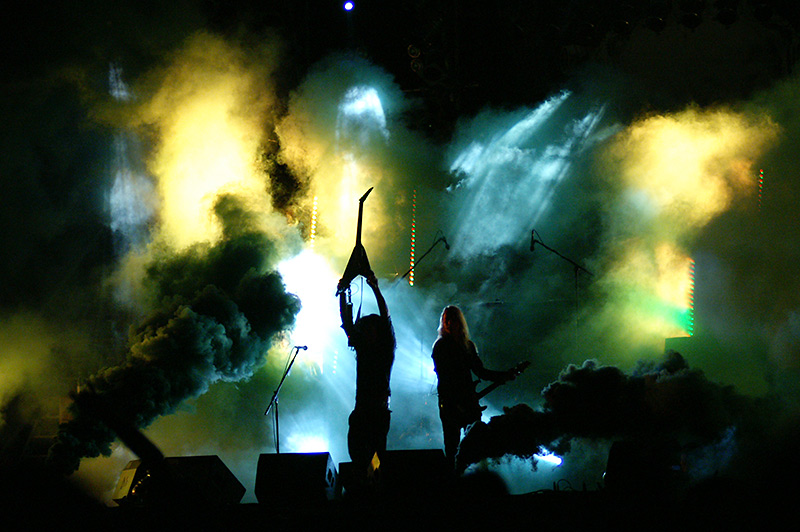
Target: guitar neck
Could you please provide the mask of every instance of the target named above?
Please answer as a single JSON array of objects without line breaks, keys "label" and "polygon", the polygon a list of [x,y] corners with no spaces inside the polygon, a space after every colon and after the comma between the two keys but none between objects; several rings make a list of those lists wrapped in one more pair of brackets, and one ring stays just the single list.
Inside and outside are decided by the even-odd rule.
[{"label": "guitar neck", "polygon": [[359,200],[359,206],[357,224],[356,242],[355,246],[357,247],[361,245],[362,220],[363,210],[363,206],[364,202],[374,187],[371,187]]},{"label": "guitar neck", "polygon": [[355,244],[357,248],[361,243],[362,221],[363,205],[363,201],[359,203],[359,207],[357,223],[357,228]]},{"label": "guitar neck", "polygon": [[491,392],[503,384],[499,382],[493,382],[481,390],[482,391],[477,392],[477,398],[480,399],[487,395]]},{"label": "guitar neck", "polygon": [[[503,381],[494,381],[478,392],[476,392],[477,400],[482,398],[497,388],[506,383]],[[516,375],[521,374],[531,363],[527,361],[516,365],[511,371]]]}]

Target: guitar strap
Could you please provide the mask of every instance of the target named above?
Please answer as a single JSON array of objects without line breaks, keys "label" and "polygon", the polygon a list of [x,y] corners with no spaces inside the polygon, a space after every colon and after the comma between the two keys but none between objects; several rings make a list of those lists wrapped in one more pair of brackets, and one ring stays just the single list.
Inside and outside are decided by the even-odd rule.
[{"label": "guitar strap", "polygon": [[361,313],[363,302],[363,279],[362,277],[361,283],[360,296],[361,296],[359,300],[359,305],[356,316],[356,321],[361,318]]}]

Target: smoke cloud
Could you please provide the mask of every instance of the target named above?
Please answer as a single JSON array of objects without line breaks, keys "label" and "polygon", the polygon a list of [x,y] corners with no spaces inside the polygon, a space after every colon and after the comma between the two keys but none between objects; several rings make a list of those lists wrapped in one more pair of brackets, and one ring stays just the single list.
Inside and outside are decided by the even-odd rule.
[{"label": "smoke cloud", "polygon": [[[129,354],[124,364],[100,372],[87,381],[85,388],[75,395],[76,407],[74,418],[63,426],[50,454],[51,461],[67,472],[77,469],[80,458],[111,454],[110,445],[116,436],[90,410],[81,408],[89,396],[119,423],[143,429],[159,416],[173,412],[184,400],[204,394],[210,385],[218,381],[237,381],[249,378],[263,362],[265,353],[278,334],[290,328],[300,307],[299,300],[286,292],[280,276],[273,271],[266,271],[271,246],[261,233],[242,232],[238,223],[234,232],[214,246],[197,246],[174,256],[157,257],[150,267],[145,282],[154,285],[158,300],[165,304],[131,331]],[[232,198],[226,196],[217,206],[224,224],[243,214]]]},{"label": "smoke cloud", "polygon": [[[498,457],[508,454],[531,457],[546,448],[560,454],[569,453],[572,438],[604,440],[623,439],[667,440],[693,446],[705,446],[722,437],[726,430],[749,420],[753,415],[754,403],[735,392],[733,388],[709,382],[701,371],[690,369],[680,354],[671,351],[662,363],[641,364],[630,376],[614,366],[603,366],[592,360],[587,360],[581,365],[570,365],[561,372],[558,379],[542,389],[543,402],[540,411],[523,404],[508,408],[503,415],[494,417],[487,423],[470,431],[463,441],[462,448],[465,455],[479,458]],[[499,446],[496,450],[475,454],[482,438]]]},{"label": "smoke cloud", "polygon": [[[797,471],[798,461],[785,451],[784,443],[796,438],[785,424],[797,415],[796,409],[779,397],[752,397],[741,394],[734,387],[709,381],[701,370],[691,369],[680,354],[671,351],[659,362],[640,363],[629,375],[614,366],[604,366],[592,360],[565,368],[557,380],[542,389],[542,406],[533,408],[523,403],[503,409],[503,414],[471,426],[461,443],[458,459],[464,467],[481,468],[489,466],[506,476],[513,457],[526,464],[534,474],[548,465],[542,458],[553,452],[563,457],[565,470],[560,477],[591,486],[601,484],[611,442],[629,442],[645,446],[651,453],[672,449],[674,461],[661,465],[681,468],[672,474],[682,473],[689,485],[715,478],[746,482],[754,489],[775,490],[773,483],[783,474],[777,470]],[[766,445],[775,450],[765,464],[763,459]],[[544,471],[539,476],[550,479],[552,471]],[[660,489],[654,477],[649,488]],[[652,454],[653,460],[662,455]]]}]

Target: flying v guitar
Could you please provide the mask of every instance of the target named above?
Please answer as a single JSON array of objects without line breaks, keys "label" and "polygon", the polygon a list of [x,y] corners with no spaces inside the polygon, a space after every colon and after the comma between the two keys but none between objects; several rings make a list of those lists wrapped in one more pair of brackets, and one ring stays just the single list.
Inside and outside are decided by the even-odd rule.
[{"label": "flying v guitar", "polygon": [[347,264],[343,275],[337,286],[336,296],[340,295],[358,275],[362,275],[366,276],[371,273],[371,269],[366,251],[361,242],[363,207],[364,202],[374,187],[371,187],[359,200],[359,205],[356,236],[355,245]]}]

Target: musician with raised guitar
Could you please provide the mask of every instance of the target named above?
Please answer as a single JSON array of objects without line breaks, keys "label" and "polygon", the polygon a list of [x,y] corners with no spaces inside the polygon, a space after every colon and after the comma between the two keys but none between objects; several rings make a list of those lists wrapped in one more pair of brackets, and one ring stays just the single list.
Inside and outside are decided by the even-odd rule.
[{"label": "musician with raised guitar", "polygon": [[[356,351],[356,389],[355,406],[348,419],[349,426],[347,438],[348,450],[357,476],[362,479],[366,478],[371,461],[375,453],[386,450],[386,440],[390,425],[389,399],[390,395],[390,378],[396,342],[388,308],[379,287],[377,278],[370,267],[366,252],[361,243],[361,227],[364,202],[372,188],[359,199],[359,207],[356,243],[343,275],[337,287],[342,325],[348,339],[348,345]],[[350,288],[351,281],[362,275],[373,292],[377,303],[379,314],[358,315],[354,322]]]},{"label": "musician with raised guitar", "polygon": [[[432,356],[438,380],[438,395],[439,411],[443,430],[445,455],[455,470],[456,457],[461,439],[461,431],[481,419],[481,412],[486,407],[481,407],[479,399],[497,386],[514,379],[528,364],[519,365],[506,371],[499,371],[486,368],[479,357],[475,345],[471,339],[465,317],[457,306],[446,306],[441,314],[437,340],[433,346]],[[493,381],[489,388],[480,393],[476,392],[473,374],[479,379]]]}]

